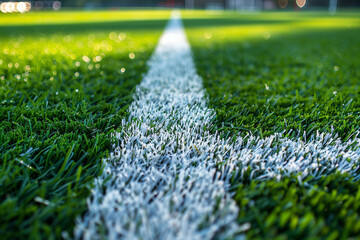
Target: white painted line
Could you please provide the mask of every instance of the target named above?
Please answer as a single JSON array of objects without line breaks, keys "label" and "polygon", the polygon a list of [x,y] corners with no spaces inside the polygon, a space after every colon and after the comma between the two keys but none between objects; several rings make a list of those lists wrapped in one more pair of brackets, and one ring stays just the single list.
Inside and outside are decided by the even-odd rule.
[{"label": "white painted line", "polygon": [[[226,238],[233,235],[238,227],[236,223],[238,212],[236,204],[225,190],[226,185],[215,168],[216,160],[208,147],[215,145],[217,140],[204,131],[205,124],[209,123],[214,115],[213,111],[207,108],[201,79],[196,73],[190,49],[178,15],[174,13],[149,63],[149,71],[137,89],[135,100],[129,109],[131,116],[129,122],[124,124],[124,131],[117,135],[121,145],[116,148],[107,162],[103,175],[96,180],[96,186],[88,203],[89,210],[86,216],[76,224],[76,238],[100,239],[103,233],[109,239],[210,239],[214,237]],[[101,186],[108,176],[112,179]]]},{"label": "white painted line", "polygon": [[75,235],[77,239],[163,239],[206,239],[230,237],[249,228],[248,224],[237,226],[236,219],[239,211],[228,192],[230,178],[235,171],[241,177],[247,168],[251,167],[251,179],[276,178],[280,180],[282,176],[300,173],[299,181],[310,174],[318,177],[338,171],[351,174],[359,178],[360,139],[356,137],[353,141],[342,142],[331,134],[319,133],[307,142],[287,139],[281,133],[262,139],[251,136],[244,138],[239,137],[234,141],[222,139],[216,134],[212,135],[206,130],[215,114],[213,110],[207,108],[205,94],[201,78],[197,75],[189,46],[178,14],[174,14],[167,27],[149,63],[149,71],[137,89],[134,101],[130,108],[130,120],[123,122],[123,131],[117,135],[120,144],[106,161],[103,175],[96,179],[94,188],[88,202],[89,209],[85,216],[77,221]]}]

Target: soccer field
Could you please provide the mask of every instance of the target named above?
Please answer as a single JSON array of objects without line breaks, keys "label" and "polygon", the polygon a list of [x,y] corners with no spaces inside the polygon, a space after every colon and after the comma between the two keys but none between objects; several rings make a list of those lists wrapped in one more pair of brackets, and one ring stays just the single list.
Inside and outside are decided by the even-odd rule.
[{"label": "soccer field", "polygon": [[[206,11],[181,11],[181,17],[172,24],[154,51],[172,13],[167,10],[129,10],[123,11],[69,12],[33,12],[22,15],[0,15],[0,163],[0,234],[6,239],[55,239],[75,237],[86,238],[141,238],[145,239],[188,238],[195,236],[200,238],[299,239],[345,239],[360,236],[359,143],[360,81],[360,15],[356,12],[341,12],[335,15],[319,12],[284,12],[246,13]],[[191,49],[179,29],[182,20]],[[143,172],[149,175],[136,175]]]}]

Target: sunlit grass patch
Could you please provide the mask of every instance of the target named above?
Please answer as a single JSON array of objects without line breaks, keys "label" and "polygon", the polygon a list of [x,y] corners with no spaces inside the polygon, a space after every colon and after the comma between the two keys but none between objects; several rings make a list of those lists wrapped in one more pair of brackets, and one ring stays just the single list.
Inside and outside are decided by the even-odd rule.
[{"label": "sunlit grass patch", "polygon": [[[360,21],[358,13],[340,13],[332,17],[326,13],[257,13],[253,14],[225,12],[218,14],[204,12],[194,17],[192,12],[184,12],[186,30],[193,50],[198,72],[202,76],[209,98],[209,104],[216,112],[214,132],[219,131],[225,139],[231,136],[251,134],[263,139],[278,132],[285,132],[282,136],[306,142],[318,132],[331,132],[341,138],[335,145],[355,136],[359,132],[360,116],[359,81],[360,77],[359,64]],[[333,170],[316,177],[311,174],[301,181],[301,173],[279,178],[256,180],[252,174],[262,173],[261,165],[265,163],[267,153],[258,157],[260,166],[244,167],[239,163],[240,169],[231,182],[235,200],[240,208],[238,222],[249,239],[316,239],[320,238],[333,239],[346,239],[350,237],[358,237],[360,233],[360,225],[356,224],[360,218],[359,207],[356,203],[359,196],[357,166],[354,167],[356,178]],[[283,161],[284,166],[293,160],[308,161],[308,156],[298,159],[296,149],[277,149],[293,156]],[[314,154],[313,158],[320,160],[320,156]],[[328,167],[325,160],[323,167]]]},{"label": "sunlit grass patch", "polygon": [[[101,173],[101,159],[106,157],[111,148],[111,133],[120,127],[122,121],[126,116],[135,86],[140,82],[142,75],[147,69],[146,63],[151,54],[166,23],[169,12],[156,12],[114,11],[112,12],[88,12],[30,13],[18,18],[14,15],[1,15],[0,74],[0,155],[1,162],[0,177],[0,194],[2,200],[0,204],[1,222],[0,232],[3,238],[60,238],[63,231],[67,231],[71,236],[76,216],[86,211],[86,198],[90,193],[92,180]],[[142,14],[142,20],[138,18],[138,14]],[[157,21],[151,21],[156,16]]]},{"label": "sunlit grass patch", "polygon": [[39,24],[43,25],[52,24],[58,25],[59,24],[68,24],[91,23],[91,22],[95,23],[104,22],[102,23],[117,21],[115,22],[124,21],[140,21],[144,20],[148,21],[157,20],[167,20],[170,14],[170,10],[146,10],[135,9],[131,10],[115,10],[111,11],[107,10],[103,11],[62,11],[54,13],[53,11],[30,12],[25,14],[18,13],[10,14],[0,14],[0,26],[15,25],[30,25]]},{"label": "sunlit grass patch", "polygon": [[224,134],[250,131],[265,137],[276,132],[292,130],[291,137],[305,130],[308,136],[317,130],[330,131],[332,125],[341,138],[345,139],[358,129],[359,100],[357,96],[359,89],[358,81],[360,74],[356,66],[359,62],[359,50],[356,46],[360,38],[360,24],[357,13],[343,13],[335,17],[324,13],[279,13],[243,14],[225,13],[221,15],[208,14],[208,18],[191,18],[191,14],[184,12],[188,36],[192,46],[197,66],[209,94],[211,106],[217,111],[217,126]]}]

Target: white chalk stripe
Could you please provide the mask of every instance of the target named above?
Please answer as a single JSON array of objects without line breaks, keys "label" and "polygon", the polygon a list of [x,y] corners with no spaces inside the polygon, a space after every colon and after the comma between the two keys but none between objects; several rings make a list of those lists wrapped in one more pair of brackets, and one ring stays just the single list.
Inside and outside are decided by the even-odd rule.
[{"label": "white chalk stripe", "polygon": [[[189,45],[187,41],[178,15],[173,15],[149,63],[149,71],[137,89],[135,99],[129,110],[131,116],[129,122],[123,124],[124,131],[118,134],[119,144],[106,163],[104,174],[97,179],[92,195],[88,202],[89,210],[85,217],[77,222],[75,234],[77,238],[100,239],[103,233],[107,239],[199,239],[224,238],[232,236],[238,228],[236,221],[238,210],[236,204],[225,190],[226,185],[216,170],[216,161],[206,149],[209,145],[207,138],[212,139],[208,132],[203,131],[205,124],[209,123],[214,115],[213,111],[207,108],[201,79],[196,73]],[[104,179],[109,177],[110,181],[104,183]]]},{"label": "white chalk stripe", "polygon": [[309,174],[318,177],[338,171],[351,174],[358,179],[359,175],[360,141],[358,137],[343,143],[331,133],[319,133],[308,141],[292,140],[279,133],[264,139],[252,136],[243,138],[239,136],[235,141],[220,138],[217,134],[212,135],[206,129],[206,125],[210,125],[214,116],[214,111],[206,107],[205,94],[201,79],[196,72],[188,43],[183,30],[179,16],[173,16],[168,25],[149,63],[149,71],[137,89],[134,101],[130,108],[130,119],[123,123],[123,131],[117,135],[119,144],[106,161],[103,175],[96,179],[95,187],[88,201],[89,210],[85,216],[77,221],[75,233],[76,238],[97,239],[104,237],[111,239],[206,239],[231,237],[249,228],[248,224],[239,227],[236,223],[238,209],[228,192],[229,180],[233,172],[242,176],[250,166],[252,179],[279,179],[286,175],[297,174],[300,181]]}]

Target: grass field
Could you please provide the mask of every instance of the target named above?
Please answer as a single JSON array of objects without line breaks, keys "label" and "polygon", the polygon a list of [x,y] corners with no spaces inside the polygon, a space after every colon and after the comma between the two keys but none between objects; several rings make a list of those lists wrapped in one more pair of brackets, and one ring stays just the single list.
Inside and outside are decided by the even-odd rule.
[{"label": "grass field", "polygon": [[288,136],[294,136],[299,132],[306,132],[307,136],[313,135],[317,130],[330,132],[332,125],[339,136],[345,139],[359,129],[359,101],[356,97],[359,91],[358,81],[360,73],[357,67],[360,49],[355,47],[360,38],[360,20],[358,14],[340,14],[334,18],[325,13],[306,13],[302,14],[284,13],[265,13],[260,15],[236,15],[232,14],[212,15],[203,18],[185,20],[189,37],[195,56],[199,72],[203,77],[205,86],[209,94],[211,104],[217,111],[218,125],[224,133],[243,131],[249,131],[267,137],[275,132],[293,130]]},{"label": "grass field", "polygon": [[[190,12],[184,21],[189,39],[194,53],[198,71],[202,77],[209,96],[209,104],[216,110],[216,115],[214,131],[219,131],[225,137],[233,136],[239,133],[245,135],[250,132],[261,137],[269,136],[277,132],[285,132],[285,136],[308,140],[318,132],[332,132],[343,140],[354,137],[359,131],[360,111],[359,86],[360,72],[358,67],[360,59],[360,48],[356,46],[360,41],[360,13],[341,13],[336,16],[330,16],[326,13],[311,13],[285,13],[239,14],[204,14],[193,20]],[[250,223],[252,227],[247,233],[249,239],[265,238],[270,239],[314,239],[318,238],[335,239],[345,239],[360,235],[360,214],[358,182],[346,174],[334,173],[317,179],[308,176],[303,183],[299,183],[296,175],[279,180],[253,181],[249,175],[234,177],[233,186],[236,200],[240,208],[239,223]]]},{"label": "grass field", "polygon": [[[59,239],[65,231],[71,236],[74,226],[75,218],[86,211],[86,199],[90,193],[93,181],[102,171],[101,160],[108,155],[114,140],[111,134],[120,128],[137,85],[148,68],[146,63],[153,51],[170,15],[169,11],[147,11],[133,11],[92,12],[90,21],[87,12],[32,13],[21,15],[0,15],[0,160],[0,235],[6,239]],[[226,12],[184,11],[182,14],[198,72],[201,76],[208,95],[209,105],[217,113],[211,132],[218,132],[225,138],[251,133],[262,138],[281,132],[287,137],[307,141],[318,132],[332,132],[344,141],[353,138],[359,131],[360,118],[359,79],[360,47],[360,14],[348,12],[330,16],[326,13],[267,13],[245,14]],[[248,168],[243,175],[234,175],[232,182],[234,198],[240,209],[238,221],[241,226],[252,226],[244,232],[249,239],[265,238],[276,239],[344,239],[360,236],[360,191],[356,176],[334,172],[319,178],[308,177],[299,182],[297,175],[271,180],[252,180]]]},{"label": "grass field", "polygon": [[[86,211],[86,198],[90,193],[92,180],[102,171],[101,159],[107,155],[111,147],[111,133],[119,127],[123,118],[127,115],[126,111],[134,88],[140,81],[143,73],[147,70],[146,62],[150,56],[165,26],[169,15],[169,11],[157,12],[150,11],[138,12],[92,12],[92,19],[102,19],[108,15],[111,22],[101,21],[92,22],[85,19],[86,13],[81,12],[45,13],[34,13],[23,15],[0,15],[0,33],[1,37],[0,58],[0,156],[1,162],[0,177],[1,181],[0,188],[1,236],[7,239],[41,238],[48,239],[60,238],[62,230],[72,232],[76,216]],[[133,20],[141,14],[146,20]]]}]

